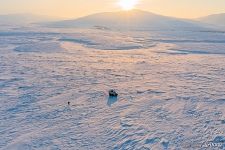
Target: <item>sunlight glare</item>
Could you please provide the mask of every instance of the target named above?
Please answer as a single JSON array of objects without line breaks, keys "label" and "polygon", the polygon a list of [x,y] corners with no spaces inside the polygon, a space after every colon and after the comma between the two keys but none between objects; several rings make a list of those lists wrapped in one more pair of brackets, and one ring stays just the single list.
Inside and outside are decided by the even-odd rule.
[{"label": "sunlight glare", "polygon": [[120,0],[118,3],[120,7],[124,10],[129,10],[134,9],[134,7],[138,4],[138,0]]}]

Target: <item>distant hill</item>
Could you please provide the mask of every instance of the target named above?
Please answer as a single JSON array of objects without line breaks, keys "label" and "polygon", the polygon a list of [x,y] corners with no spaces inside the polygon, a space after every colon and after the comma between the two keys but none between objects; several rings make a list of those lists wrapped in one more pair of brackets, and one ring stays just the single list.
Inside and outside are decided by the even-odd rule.
[{"label": "distant hill", "polygon": [[67,20],[55,22],[51,22],[44,25],[46,25],[50,27],[67,28],[72,28],[81,27],[85,28],[96,27],[115,28],[124,29],[178,29],[185,29],[194,28],[198,29],[203,27],[197,23],[197,22],[189,20],[184,19],[180,19],[171,17],[163,16],[148,12],[140,10],[132,10],[130,11],[108,12],[95,14],[72,20]]},{"label": "distant hill", "polygon": [[15,25],[26,24],[30,23],[43,22],[56,21],[57,19],[53,17],[49,17],[37,15],[29,14],[8,14],[4,15],[0,15],[0,24],[6,24]]},{"label": "distant hill", "polygon": [[225,13],[221,13],[223,14],[217,14],[211,15],[204,17],[198,18],[197,20],[201,21],[201,22],[209,24],[218,26],[225,27]]}]

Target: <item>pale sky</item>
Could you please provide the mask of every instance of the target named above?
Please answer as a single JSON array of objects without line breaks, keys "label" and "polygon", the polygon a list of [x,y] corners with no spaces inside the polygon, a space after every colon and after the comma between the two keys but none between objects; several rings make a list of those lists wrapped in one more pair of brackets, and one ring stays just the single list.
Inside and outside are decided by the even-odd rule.
[{"label": "pale sky", "polygon": [[[29,13],[50,16],[66,18],[75,18],[99,12],[104,12],[117,11],[122,9],[118,5],[118,0],[0,0],[0,14],[25,13]],[[225,0],[140,0],[136,8],[163,15],[184,18],[194,18],[211,14],[221,13],[225,13]]]}]

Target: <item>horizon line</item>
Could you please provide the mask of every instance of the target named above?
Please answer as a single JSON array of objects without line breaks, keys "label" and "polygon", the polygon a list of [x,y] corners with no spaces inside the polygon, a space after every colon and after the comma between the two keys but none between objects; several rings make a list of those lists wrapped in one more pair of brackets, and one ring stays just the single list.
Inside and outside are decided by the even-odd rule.
[{"label": "horizon line", "polygon": [[77,19],[93,15],[105,13],[109,13],[124,12],[129,12],[137,10],[140,11],[150,13],[157,15],[168,17],[170,17],[180,19],[184,19],[195,20],[201,18],[203,18],[209,16],[216,15],[225,14],[225,12],[215,13],[209,14],[202,16],[190,18],[188,17],[179,17],[167,15],[162,14],[153,12],[147,10],[135,8],[136,9],[128,10],[123,10],[107,11],[97,12],[93,13],[89,13],[89,14],[76,17],[75,16],[73,17],[54,16],[50,15],[34,13],[27,12],[15,13],[0,13],[0,16],[15,15],[32,15],[41,17],[45,17],[59,19],[66,20]]}]

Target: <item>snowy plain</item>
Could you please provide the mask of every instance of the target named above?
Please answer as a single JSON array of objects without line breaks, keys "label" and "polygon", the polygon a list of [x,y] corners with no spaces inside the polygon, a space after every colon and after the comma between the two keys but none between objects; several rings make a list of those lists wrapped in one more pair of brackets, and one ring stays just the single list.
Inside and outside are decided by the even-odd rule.
[{"label": "snowy plain", "polygon": [[[83,150],[90,149],[102,150],[115,149],[137,149],[170,150],[225,149],[225,31],[177,31],[173,30],[163,31],[152,30],[146,31],[115,31],[107,29],[55,29],[36,27],[25,27],[1,26],[0,33],[0,149],[9,150],[50,149],[54,150],[63,149]],[[119,94],[118,98],[108,98],[108,90],[113,88],[117,90]],[[66,105],[69,100],[71,102],[70,106]]]}]

